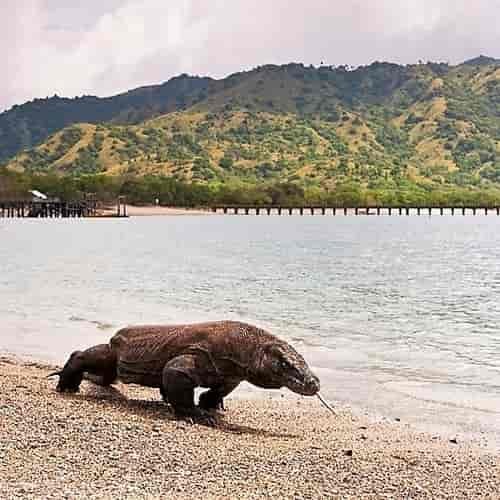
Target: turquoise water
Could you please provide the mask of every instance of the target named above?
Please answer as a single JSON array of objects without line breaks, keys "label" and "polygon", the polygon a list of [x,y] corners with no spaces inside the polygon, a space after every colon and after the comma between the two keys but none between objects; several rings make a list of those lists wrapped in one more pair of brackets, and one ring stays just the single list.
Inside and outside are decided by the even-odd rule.
[{"label": "turquoise water", "polygon": [[128,324],[189,322],[228,318],[255,323],[293,342],[315,368],[322,379],[323,391],[332,400],[449,435],[473,435],[490,444],[500,442],[500,217],[473,217],[373,217],[227,216],[153,217],[118,220],[0,220],[0,351],[49,361],[62,362],[71,350],[107,340],[117,328]]}]

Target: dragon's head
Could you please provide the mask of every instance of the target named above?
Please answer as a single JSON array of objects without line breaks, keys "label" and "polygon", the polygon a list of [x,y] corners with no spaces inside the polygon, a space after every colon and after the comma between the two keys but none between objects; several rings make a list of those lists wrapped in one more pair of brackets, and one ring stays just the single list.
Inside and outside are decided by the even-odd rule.
[{"label": "dragon's head", "polygon": [[252,370],[248,381],[260,387],[271,389],[277,389],[282,387],[286,387],[296,393],[303,395],[312,396],[317,394],[320,388],[320,382],[317,376],[313,374],[303,357],[291,346],[284,342],[278,342],[265,344],[259,351],[254,369]]}]

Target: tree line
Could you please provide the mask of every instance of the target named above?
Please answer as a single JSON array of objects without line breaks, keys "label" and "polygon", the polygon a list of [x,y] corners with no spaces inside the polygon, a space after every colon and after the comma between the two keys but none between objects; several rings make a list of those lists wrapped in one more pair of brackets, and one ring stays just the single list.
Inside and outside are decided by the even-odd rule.
[{"label": "tree line", "polygon": [[463,187],[452,185],[436,187],[428,184],[417,184],[407,180],[379,182],[369,188],[353,182],[338,183],[333,188],[315,184],[307,185],[296,182],[283,182],[251,183],[242,181],[202,183],[181,181],[167,176],[113,176],[101,174],[66,176],[51,174],[23,173],[0,169],[0,201],[30,199],[29,191],[35,189],[62,201],[78,201],[90,194],[100,201],[107,203],[115,202],[118,196],[125,196],[128,203],[140,205],[155,204],[157,199],[160,204],[166,206],[191,207],[204,207],[216,205],[228,205],[335,206],[339,207],[374,206],[500,206],[500,188],[494,185],[478,187]]}]

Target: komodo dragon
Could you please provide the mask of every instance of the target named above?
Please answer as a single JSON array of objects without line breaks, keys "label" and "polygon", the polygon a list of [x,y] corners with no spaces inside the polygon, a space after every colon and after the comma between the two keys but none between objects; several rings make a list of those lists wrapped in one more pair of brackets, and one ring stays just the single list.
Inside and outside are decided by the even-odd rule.
[{"label": "komodo dragon", "polygon": [[[210,410],[223,409],[223,399],[244,380],[261,388],[274,389],[285,387],[296,393],[309,396],[316,395],[326,404],[319,393],[320,385],[318,377],[313,374],[302,356],[289,344],[264,330],[245,323],[233,321],[217,321],[208,323],[177,325],[132,326],[121,329],[113,336],[108,344],[97,345],[86,350],[73,352],[61,371],[51,374],[60,376],[56,389],[61,392],[77,392],[84,377],[101,386],[108,386],[119,380],[124,383],[159,388],[163,397],[173,408],[177,416],[213,422]],[[200,395],[198,407],[194,401],[194,390],[197,386],[210,389]]]}]

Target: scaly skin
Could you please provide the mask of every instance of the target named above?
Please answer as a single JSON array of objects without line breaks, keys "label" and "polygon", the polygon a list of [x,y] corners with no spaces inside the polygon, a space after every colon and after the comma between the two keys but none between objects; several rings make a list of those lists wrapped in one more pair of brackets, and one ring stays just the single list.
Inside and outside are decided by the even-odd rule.
[{"label": "scaly skin", "polygon": [[[159,388],[164,399],[171,405],[178,416],[204,420],[212,422],[209,411],[223,408],[223,399],[243,381],[247,381],[259,387],[273,389],[284,387],[303,395],[315,395],[319,390],[319,379],[312,373],[302,356],[289,344],[269,333],[252,325],[231,321],[220,321],[200,324],[127,327],[118,331],[107,344],[99,345],[86,350],[73,353],[61,371],[55,374],[61,376],[56,389],[61,392],[77,392],[84,377],[99,385],[107,386],[118,380],[150,387]],[[194,390],[197,386],[210,389],[201,394],[198,407],[194,403]]]}]

